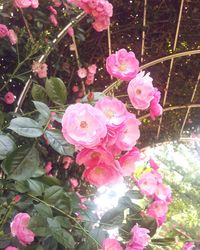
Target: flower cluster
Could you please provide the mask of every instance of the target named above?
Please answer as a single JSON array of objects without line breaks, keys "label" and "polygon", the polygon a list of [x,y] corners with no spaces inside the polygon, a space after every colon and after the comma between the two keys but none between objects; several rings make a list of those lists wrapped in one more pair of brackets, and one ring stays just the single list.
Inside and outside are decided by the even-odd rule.
[{"label": "flower cluster", "polygon": [[94,64],[90,65],[87,69],[83,68],[80,68],[77,72],[78,76],[82,79],[86,78],[86,82],[85,83],[86,85],[90,85],[93,84],[95,75],[97,70],[97,66]]},{"label": "flower cluster", "polygon": [[171,202],[171,189],[163,183],[163,179],[162,177],[155,168],[155,164],[152,159],[150,163],[153,163],[153,167],[150,172],[146,173],[143,174],[137,182],[138,187],[139,187],[141,192],[149,198],[151,198],[153,201],[150,205],[147,210],[147,214],[152,217],[156,219],[158,226],[162,225],[164,221],[165,222],[166,218],[166,214],[168,210],[168,206]]},{"label": "flower cluster", "polygon": [[10,42],[12,45],[16,44],[18,40],[17,37],[17,36],[13,29],[8,29],[6,25],[2,24],[0,24],[0,38],[8,37]]},{"label": "flower cluster", "polygon": [[65,138],[68,142],[76,146],[79,151],[76,160],[79,165],[84,164],[86,168],[83,175],[88,182],[96,186],[99,186],[112,183],[124,176],[132,174],[134,170],[134,165],[137,160],[139,160],[139,151],[134,147],[140,136],[139,127],[140,123],[136,118],[134,114],[128,112],[125,105],[119,99],[108,97],[104,97],[97,101],[95,107],[88,104],[77,103],[70,106],[66,110],[62,120],[62,131]]},{"label": "flower cluster", "polygon": [[91,15],[94,19],[95,20],[93,24],[94,29],[99,32],[100,32],[107,29],[109,27],[110,23],[110,17],[112,17],[113,13],[113,6],[108,1],[104,0],[68,0],[69,3],[72,3],[83,9],[86,13]]},{"label": "flower cluster", "polygon": [[37,74],[39,78],[46,78],[47,76],[47,71],[48,67],[47,64],[43,63],[35,62],[33,62],[32,69],[33,72]]},{"label": "flower cluster", "polygon": [[20,243],[25,246],[32,243],[34,240],[35,235],[34,234],[31,230],[28,229],[28,225],[30,220],[30,216],[26,213],[18,213],[14,218],[10,225],[12,235],[15,237],[16,236]]},{"label": "flower cluster", "polygon": [[155,88],[154,88],[152,83],[153,79],[149,76],[148,72],[145,76],[145,72],[139,72],[139,63],[135,56],[134,52],[128,52],[124,49],[122,49],[113,54],[109,56],[106,61],[106,66],[107,70],[110,75],[122,80],[126,81],[130,81],[127,89],[129,98],[132,104],[135,109],[144,110],[150,107],[150,115],[153,120],[162,114],[162,108],[159,103],[160,99],[160,92]]},{"label": "flower cluster", "polygon": [[39,5],[39,1],[37,0],[14,0],[14,5],[18,8],[27,8],[31,7],[35,9],[36,7],[37,9]]}]

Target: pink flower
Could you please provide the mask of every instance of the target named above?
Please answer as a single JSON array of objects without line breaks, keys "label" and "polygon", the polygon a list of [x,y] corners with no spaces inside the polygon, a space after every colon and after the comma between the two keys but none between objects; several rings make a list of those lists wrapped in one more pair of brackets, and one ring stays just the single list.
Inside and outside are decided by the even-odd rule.
[{"label": "pink flower", "polygon": [[84,164],[87,167],[89,167],[97,165],[99,161],[108,162],[113,162],[114,160],[114,159],[111,153],[107,151],[103,148],[99,146],[100,147],[98,147],[94,149],[84,149],[82,150],[77,154],[76,161],[77,164],[80,165]]},{"label": "pink flower", "polygon": [[183,250],[192,250],[195,246],[193,242],[189,242],[185,243],[185,244],[182,249]]},{"label": "pink flower", "polygon": [[103,243],[102,250],[123,250],[123,249],[118,241],[114,239],[108,239],[110,238],[106,239],[103,241]]},{"label": "pink flower", "polygon": [[12,246],[8,246],[5,250],[17,250],[17,248]]},{"label": "pink flower", "polygon": [[87,70],[84,68],[80,68],[77,72],[78,76],[82,79],[86,77],[87,75]]},{"label": "pink flower", "polygon": [[94,80],[94,77],[95,75],[88,72],[87,77],[85,84],[88,85],[89,85],[93,84]]},{"label": "pink flower", "polygon": [[156,162],[152,159],[149,160],[149,161],[151,168],[155,170],[155,171],[159,169],[159,167]]},{"label": "pink flower", "polygon": [[39,78],[46,78],[47,76],[48,65],[44,63],[34,62],[32,66],[32,71],[37,74]]},{"label": "pink flower", "polygon": [[158,181],[155,175],[151,172],[147,173],[144,173],[139,180],[137,184],[141,191],[144,195],[150,196],[154,195],[157,188],[158,182]]},{"label": "pink flower", "polygon": [[31,7],[35,9],[36,8],[38,8],[39,4],[38,0],[31,0]]},{"label": "pink flower", "polygon": [[130,81],[127,91],[128,91],[129,98],[134,108],[143,110],[148,108],[150,105],[150,103],[154,97],[154,88],[152,84],[153,79],[149,76],[149,73],[145,75],[144,76],[145,72],[140,72],[134,79]]},{"label": "pink flower", "polygon": [[72,91],[75,93],[79,91],[79,87],[76,85],[75,84],[72,88]]},{"label": "pink flower", "polygon": [[8,34],[8,29],[6,25],[2,24],[0,24],[0,38],[6,37]]},{"label": "pink flower", "polygon": [[71,185],[73,189],[77,187],[78,185],[79,184],[77,179],[73,178],[71,178],[70,181]]},{"label": "pink flower", "polygon": [[14,45],[16,44],[18,40],[17,37],[17,36],[13,29],[11,29],[9,30],[7,35],[9,39],[11,44]]},{"label": "pink flower", "polygon": [[158,184],[156,189],[155,192],[155,198],[161,200],[168,202],[171,202],[171,189],[167,186],[162,184]]},{"label": "pink flower", "polygon": [[70,28],[68,28],[67,32],[71,37],[74,36],[74,30],[71,26]]},{"label": "pink flower", "polygon": [[52,14],[57,15],[58,14],[56,9],[52,6],[49,6],[48,8],[51,12]]},{"label": "pink flower", "polygon": [[20,195],[16,195],[14,198],[15,203],[17,203],[21,200],[21,196]]},{"label": "pink flower", "polygon": [[140,161],[140,153],[139,151],[136,147],[134,148],[130,151],[123,155],[119,160],[120,165],[121,165],[123,176],[128,176],[132,174],[135,170],[135,164],[139,159]]},{"label": "pink flower", "polygon": [[137,223],[132,229],[131,231],[132,237],[127,246],[126,250],[130,249],[137,250],[143,250],[148,244],[150,240],[150,236],[148,234],[151,232],[148,229],[139,227]]},{"label": "pink flower", "polygon": [[15,97],[13,93],[9,91],[9,92],[6,93],[4,97],[4,102],[7,104],[13,104],[14,100],[15,102]]},{"label": "pink flower", "polygon": [[148,207],[147,214],[152,217],[156,219],[158,226],[159,226],[165,221],[165,217],[168,210],[168,207],[166,202],[161,200],[157,200],[155,201]]},{"label": "pink flower", "polygon": [[38,0],[14,0],[14,5],[18,8],[26,8],[30,7],[34,8],[38,8],[39,4]]},{"label": "pink flower", "polygon": [[95,108],[88,104],[77,103],[69,106],[66,110],[62,120],[62,131],[65,138],[68,142],[74,145],[83,147],[90,148],[97,146],[100,142],[107,134],[106,119],[103,113],[99,110]]},{"label": "pink flower", "polygon": [[109,74],[112,76],[122,80],[127,81],[131,80],[136,76],[139,71],[139,63],[135,56],[136,55],[132,52],[127,52],[127,50],[125,49],[120,49],[120,50],[116,52],[116,53],[109,56],[106,61],[106,68]]},{"label": "pink flower", "polygon": [[73,161],[70,157],[66,156],[63,158],[64,168],[64,169],[68,169],[73,162]]},{"label": "pink flower", "polygon": [[57,27],[58,23],[56,16],[53,14],[51,14],[49,18],[50,22],[52,23],[54,27]]},{"label": "pink flower", "polygon": [[52,167],[52,162],[51,161],[47,162],[47,164],[45,166],[45,173],[48,174],[49,174],[50,171],[51,173]]},{"label": "pink flower", "polygon": [[52,4],[53,3],[55,7],[60,7],[62,4],[63,3],[59,0],[52,0]]},{"label": "pink flower", "polygon": [[162,107],[159,103],[161,94],[160,91],[159,91],[156,89],[155,88],[154,97],[150,104],[150,115],[153,121],[154,119],[155,121],[155,118],[161,115],[163,111]]},{"label": "pink flower", "polygon": [[128,112],[124,103],[123,103],[119,100],[115,98],[105,96],[98,101],[96,103],[95,107],[102,111],[105,115],[107,120],[107,124],[110,126],[116,126],[120,125],[126,120]]},{"label": "pink flower", "polygon": [[14,218],[10,225],[12,235],[15,237],[16,236],[20,243],[25,246],[32,243],[34,240],[35,235],[32,231],[28,229],[28,225],[30,220],[30,218],[29,214],[25,213],[18,213]]},{"label": "pink flower", "polygon": [[94,64],[90,65],[88,68],[88,72],[92,74],[96,74],[97,66]]},{"label": "pink flower", "polygon": [[137,120],[134,114],[129,114],[127,117],[126,121],[124,123],[123,131],[120,133],[119,134],[116,141],[116,146],[123,151],[130,150],[134,147],[136,143],[140,136],[139,126],[140,124],[139,120]]},{"label": "pink flower", "polygon": [[113,183],[117,181],[121,178],[121,174],[119,170],[115,164],[113,163],[107,162],[100,162],[96,165],[94,165],[86,169],[83,174],[84,178],[91,184],[97,187],[101,187],[100,186],[109,184]]}]

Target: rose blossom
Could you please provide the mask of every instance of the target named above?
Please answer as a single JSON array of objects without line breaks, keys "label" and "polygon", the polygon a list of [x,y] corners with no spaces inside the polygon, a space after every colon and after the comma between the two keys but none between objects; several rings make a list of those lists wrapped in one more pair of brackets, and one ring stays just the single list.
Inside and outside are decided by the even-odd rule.
[{"label": "rose blossom", "polygon": [[63,3],[59,0],[52,0],[52,4],[53,3],[55,7],[60,7],[62,4]]},{"label": "rose blossom", "polygon": [[49,11],[51,11],[52,14],[57,15],[58,14],[56,9],[52,6],[50,6],[48,7]]},{"label": "rose blossom", "polygon": [[171,189],[167,186],[163,184],[158,184],[156,189],[155,192],[155,198],[161,200],[168,202],[171,202]]},{"label": "rose blossom", "polygon": [[71,36],[74,36],[74,29],[71,27],[69,27],[67,31],[68,35],[69,33],[69,36],[73,37]]},{"label": "rose blossom", "polygon": [[159,169],[159,167],[156,162],[152,159],[150,159],[149,162],[152,169],[157,170]]},{"label": "rose blossom", "polygon": [[135,167],[136,160],[137,162],[140,158],[140,153],[139,151],[136,147],[134,148],[130,151],[123,155],[119,160],[120,166],[121,164],[122,172],[123,176],[128,176],[132,174],[135,170],[136,165]]},{"label": "rose blossom", "polygon": [[72,91],[75,93],[79,91],[79,87],[76,85],[75,84],[72,88]]},{"label": "rose blossom", "polygon": [[89,85],[93,84],[94,80],[94,76],[96,75],[93,74],[88,72],[85,84],[89,86]]},{"label": "rose blossom", "polygon": [[128,112],[124,103],[119,100],[118,99],[106,96],[97,101],[95,107],[102,111],[105,115],[107,119],[107,124],[110,126],[117,126],[121,124],[126,120]]},{"label": "rose blossom", "polygon": [[17,37],[17,36],[13,29],[11,29],[9,30],[7,35],[9,39],[11,44],[14,45],[16,44],[18,40]]},{"label": "rose blossom", "polygon": [[79,68],[79,70],[77,72],[78,76],[82,79],[86,77],[87,75],[87,70],[84,68]]},{"label": "rose blossom", "polygon": [[30,220],[30,218],[29,214],[25,213],[18,213],[14,218],[10,225],[11,230],[11,234],[15,237],[16,236],[20,243],[24,246],[25,246],[32,243],[34,240],[35,235],[32,231],[28,229],[28,225]]},{"label": "rose blossom", "polygon": [[136,143],[140,136],[139,126],[140,124],[139,120],[137,120],[134,114],[129,113],[125,122],[124,123],[123,131],[120,133],[119,134],[116,141],[116,146],[123,151],[124,150],[131,150]]},{"label": "rose blossom", "polygon": [[53,14],[51,14],[49,18],[50,22],[52,23],[54,27],[57,27],[58,23],[56,16]]},{"label": "rose blossom", "polygon": [[114,159],[111,153],[104,149],[104,148],[100,146],[94,149],[86,149],[86,148],[82,150],[77,154],[76,161],[77,164],[80,165],[84,164],[87,167],[93,166],[97,164],[98,164],[99,161],[108,162],[113,162],[114,160]]},{"label": "rose blossom", "polygon": [[151,232],[148,229],[139,227],[137,223],[132,229],[131,231],[132,237],[127,246],[126,250],[132,250],[130,249],[139,250],[143,250],[148,244],[150,240],[150,236],[148,234]]},{"label": "rose blossom", "polygon": [[131,80],[136,76],[139,71],[139,63],[135,56],[136,55],[132,52],[127,52],[127,50],[125,49],[120,49],[120,50],[116,52],[116,53],[109,56],[106,61],[106,68],[109,74],[112,76],[122,80],[127,81]]},{"label": "rose blossom", "polygon": [[14,100],[15,102],[15,97],[13,93],[9,91],[9,92],[6,93],[4,97],[4,102],[7,104],[13,104]]},{"label": "rose blossom", "polygon": [[73,189],[77,187],[79,185],[78,180],[74,178],[70,178],[70,183]]},{"label": "rose blossom", "polygon": [[32,71],[37,74],[39,78],[46,78],[47,76],[48,65],[44,63],[35,62],[34,60],[32,67]]},{"label": "rose blossom", "polygon": [[5,250],[17,250],[17,248],[12,246],[8,246]]},{"label": "rose blossom", "polygon": [[63,116],[62,121],[62,132],[66,140],[70,143],[77,146],[83,146],[81,147],[91,148],[96,146],[100,143],[101,139],[105,137],[107,133],[106,118],[102,112],[88,104],[75,103],[77,104],[70,105],[66,110]]},{"label": "rose blossom", "polygon": [[141,191],[144,195],[150,196],[154,195],[157,188],[158,182],[158,181],[155,175],[151,172],[147,173],[144,173],[139,180],[137,184]]},{"label": "rose blossom", "polygon": [[96,74],[97,68],[98,67],[94,64],[90,65],[88,68],[88,72],[92,74]]},{"label": "rose blossom", "polygon": [[109,184],[113,183],[117,181],[121,178],[121,174],[119,168],[118,170],[118,166],[113,163],[107,162],[99,162],[98,164],[90,167],[85,170],[83,174],[84,178],[91,184],[97,187],[101,187],[100,186]]},{"label": "rose blossom", "polygon": [[30,7],[34,8],[38,8],[39,4],[38,0],[15,0],[14,3],[15,6],[19,8],[26,8]]},{"label": "rose blossom", "polygon": [[106,239],[103,241],[103,243],[102,250],[123,250],[123,249],[118,241],[114,239],[108,239],[110,238]]},{"label": "rose blossom", "polygon": [[155,121],[155,118],[161,115],[163,111],[162,107],[159,103],[161,95],[160,91],[159,91],[156,89],[155,88],[154,97],[150,104],[150,115],[153,121],[154,119]]},{"label": "rose blossom", "polygon": [[129,82],[128,88],[127,90],[129,98],[134,108],[143,110],[148,108],[150,105],[150,103],[154,97],[154,88],[152,83],[153,79],[149,76],[149,72],[145,75],[144,76],[145,72],[140,72],[136,77]]},{"label": "rose blossom", "polygon": [[195,246],[193,242],[189,242],[185,243],[185,244],[182,249],[183,250],[192,250]]},{"label": "rose blossom", "polygon": [[147,210],[147,214],[152,217],[156,219],[157,223],[159,226],[165,221],[166,217],[165,217],[168,210],[168,207],[166,202],[161,200],[157,200],[150,204],[150,205]]},{"label": "rose blossom", "polygon": [[6,25],[2,24],[0,24],[0,38],[6,37],[8,35],[8,31],[9,31]]}]

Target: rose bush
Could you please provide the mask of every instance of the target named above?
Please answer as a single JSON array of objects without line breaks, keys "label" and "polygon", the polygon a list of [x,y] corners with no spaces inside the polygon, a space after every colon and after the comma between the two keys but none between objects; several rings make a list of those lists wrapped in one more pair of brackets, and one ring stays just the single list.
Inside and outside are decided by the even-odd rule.
[{"label": "rose bush", "polygon": [[[47,71],[49,66],[44,60],[52,48],[52,43],[48,43],[47,32],[40,33],[37,29],[35,33],[41,39],[38,43],[32,33],[34,29],[30,30],[26,16],[25,9],[40,9],[40,1],[34,0],[16,0],[12,2],[15,16],[22,15],[26,31],[20,32],[17,26],[12,29],[6,27],[11,23],[0,24],[0,41],[5,45],[7,36],[11,43],[8,48],[16,53],[13,62],[18,64],[12,73],[8,72],[0,89],[3,110],[0,121],[0,164],[1,168],[0,179],[1,190],[0,223],[0,249],[27,249],[46,250],[58,249],[119,250],[142,249],[154,247],[162,242],[173,244],[174,239],[157,238],[156,230],[166,221],[168,208],[172,200],[170,187],[166,186],[160,172],[159,167],[152,159],[148,162],[141,164],[142,157],[140,151],[136,146],[141,134],[140,132],[141,122],[134,113],[130,112],[126,104],[114,97],[110,97],[91,91],[97,69],[96,65],[78,65],[77,74],[80,82],[72,87],[73,93],[78,93],[78,99],[71,99],[68,93],[68,86],[59,78]],[[139,63],[133,52],[128,52],[124,48],[107,57],[105,68],[111,76],[129,82],[127,91],[131,102],[134,107],[141,110],[149,108],[153,120],[162,114],[162,108],[159,103],[160,99],[160,93],[153,85],[153,80],[148,73],[140,72]],[[113,6],[106,0],[79,0],[61,1],[53,0],[50,5],[43,3],[48,13],[51,23],[56,27],[62,23],[59,8],[63,6],[72,13],[79,11],[73,6],[78,6],[94,19],[93,28],[99,32],[108,28],[113,11]],[[96,209],[95,198],[98,194],[98,188],[122,181],[126,183],[128,191],[119,200],[117,205],[100,216]],[[16,101],[15,94],[9,89],[11,80],[18,79],[24,83],[24,77],[27,73],[29,81],[34,81],[30,96],[26,88],[27,102],[25,110]],[[27,56],[20,62],[19,48],[27,50]],[[115,238],[109,235],[109,229],[118,228],[118,234]],[[73,41],[75,35],[74,30],[68,28],[67,31]],[[186,243],[184,249],[193,247],[193,243]],[[27,35],[29,36],[26,47],[23,43]],[[59,40],[53,40],[53,45]],[[39,56],[44,51],[43,57]],[[38,27],[46,25],[42,23]]]}]

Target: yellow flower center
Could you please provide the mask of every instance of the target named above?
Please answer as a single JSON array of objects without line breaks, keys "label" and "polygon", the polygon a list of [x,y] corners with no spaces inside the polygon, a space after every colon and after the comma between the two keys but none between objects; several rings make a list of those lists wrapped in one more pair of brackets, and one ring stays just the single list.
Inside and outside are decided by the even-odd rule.
[{"label": "yellow flower center", "polygon": [[126,65],[125,64],[122,64],[119,66],[119,70],[122,72],[126,71]]},{"label": "yellow flower center", "polygon": [[114,115],[115,114],[111,111],[108,111],[107,110],[106,115],[110,120]]},{"label": "yellow flower center", "polygon": [[139,89],[137,89],[136,92],[137,95],[141,95],[142,91]]},{"label": "yellow flower center", "polygon": [[82,128],[86,128],[88,126],[87,122],[83,121],[81,121],[80,126]]},{"label": "yellow flower center", "polygon": [[103,174],[103,169],[102,169],[98,167],[96,167],[95,172],[96,175],[99,175]]}]

